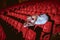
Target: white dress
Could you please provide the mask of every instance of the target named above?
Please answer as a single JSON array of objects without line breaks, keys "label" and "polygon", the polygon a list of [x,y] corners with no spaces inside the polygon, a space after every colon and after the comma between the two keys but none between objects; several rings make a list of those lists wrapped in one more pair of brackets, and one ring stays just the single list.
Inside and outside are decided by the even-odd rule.
[{"label": "white dress", "polygon": [[48,20],[48,16],[45,14],[38,16],[36,22],[34,23],[38,25],[41,24],[45,24]]}]

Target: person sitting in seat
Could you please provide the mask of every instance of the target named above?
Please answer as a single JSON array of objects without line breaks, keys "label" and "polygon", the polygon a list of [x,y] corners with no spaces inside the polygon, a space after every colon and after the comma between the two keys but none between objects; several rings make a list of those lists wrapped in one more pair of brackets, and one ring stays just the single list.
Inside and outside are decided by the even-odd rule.
[{"label": "person sitting in seat", "polygon": [[48,20],[48,16],[46,14],[36,15],[38,14],[27,17],[27,21],[28,22],[24,23],[24,27],[36,25],[40,25],[45,24]]},{"label": "person sitting in seat", "polygon": [[[37,15],[37,14],[27,17],[27,20],[26,23],[24,23],[24,27],[27,27],[35,32],[36,32],[36,37],[35,40],[40,40],[41,33],[43,30],[41,27],[38,26],[35,28],[35,25],[42,25],[45,24],[48,21],[48,16],[46,14]],[[35,29],[34,28],[35,28]]]}]

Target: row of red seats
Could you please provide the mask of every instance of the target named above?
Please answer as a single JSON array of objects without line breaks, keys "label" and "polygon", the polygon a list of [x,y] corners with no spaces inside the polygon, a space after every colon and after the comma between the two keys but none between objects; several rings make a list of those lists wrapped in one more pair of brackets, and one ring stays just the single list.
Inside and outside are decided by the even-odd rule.
[{"label": "row of red seats", "polygon": [[21,19],[26,20],[27,16],[20,14],[17,13],[17,14],[13,12],[9,12],[7,15],[13,16]]},{"label": "row of red seats", "polygon": [[[37,3],[36,6],[33,7],[33,9],[32,8],[31,6],[28,6],[28,8],[22,8],[22,9],[18,10],[16,12],[23,13],[23,14],[30,14],[31,15],[34,14],[35,12],[37,10],[38,12],[45,12],[48,13],[54,21],[54,18],[56,23],[58,22],[58,24],[60,19],[59,18],[60,18],[60,16],[57,17],[57,16],[54,17],[54,16],[52,16],[52,14],[58,13],[56,12],[56,8],[53,7],[52,9],[50,5],[49,6],[47,6],[47,8],[48,10],[43,9],[43,7],[39,7],[42,8],[41,10],[40,9],[35,9],[36,6],[37,6]],[[50,29],[52,29],[50,28],[52,26],[50,25],[51,23],[48,22],[46,25],[45,24],[43,29],[44,32],[50,32]],[[26,40],[28,40],[28,39],[31,40],[30,38],[27,38],[27,37],[32,34],[29,34],[25,32],[29,32],[29,31],[27,31],[28,29],[25,28],[22,28],[22,32],[23,32],[24,37],[26,37]],[[14,16],[14,17],[20,17],[21,18],[22,16],[20,16],[18,14],[12,13],[11,14],[9,13],[9,15]],[[18,23],[13,25],[20,25]],[[41,6],[42,4],[41,5],[38,5],[38,7]],[[10,21],[10,24],[11,24],[11,21]],[[42,33],[42,36],[44,33]],[[45,40],[48,40],[48,39],[45,39]],[[25,35],[27,34],[28,36]],[[11,19],[9,18],[9,20]],[[24,19],[24,16],[23,19]],[[34,10],[36,10],[34,11]],[[14,21],[12,23],[13,23]],[[32,39],[32,40],[34,40]],[[33,9],[34,9],[34,10]],[[30,10],[30,11],[29,10]],[[59,17],[59,18],[58,18]],[[55,18],[56,18],[56,19]],[[16,23],[16,22],[15,23]],[[50,26],[49,25],[50,25]],[[19,28],[18,29],[19,29]],[[49,29],[50,28],[50,29]],[[32,31],[31,31],[32,32]],[[34,33],[34,32],[33,33]],[[48,37],[49,37],[49,36]],[[33,37],[32,37],[33,38]]]},{"label": "row of red seats", "polygon": [[[57,12],[57,9],[53,4],[51,9],[49,5],[48,8],[48,10],[43,10],[45,9],[39,10],[40,9],[36,10],[41,12],[45,13],[44,12],[48,13],[51,17],[53,20],[54,15],[59,14],[59,12],[58,14],[59,8]],[[30,12],[31,11],[27,12],[26,11],[24,12],[24,10],[20,11],[23,13],[31,13],[31,14],[36,13],[34,11]],[[30,7],[30,9],[31,9],[31,8]],[[27,10],[27,9],[26,8],[26,10]],[[33,9],[32,8],[32,10],[33,10]]]},{"label": "row of red seats", "polygon": [[[19,31],[20,31],[22,26],[21,27],[22,24],[15,20],[13,20],[13,19],[3,15],[1,15],[1,18],[5,21],[10,24],[16,29]],[[20,24],[19,26],[17,25]]]},{"label": "row of red seats", "polygon": [[[8,17],[2,16],[3,19],[7,22],[13,26],[14,26],[14,28],[18,29],[18,31],[20,31],[20,28],[22,29],[22,32],[23,32],[24,38],[26,36],[26,33],[29,30],[23,27],[23,28],[21,28],[21,26],[18,26],[18,24],[17,21],[15,21],[12,19]],[[48,29],[49,29],[49,25],[47,24],[48,26],[46,27],[46,25],[44,25],[44,28],[43,28],[44,30],[43,30],[45,33],[46,31],[48,32]],[[45,26],[47,29],[45,29]],[[49,22],[48,23],[49,23]],[[21,25],[21,24],[20,24]],[[50,25],[51,26],[51,25]],[[20,28],[19,27],[20,27]]]},{"label": "row of red seats", "polygon": [[[23,13],[27,13],[31,14],[28,12],[32,12],[31,13],[38,11],[36,12],[42,12],[45,13],[43,12],[50,13],[55,13],[56,11],[56,9],[51,8],[53,9],[50,8],[49,10],[48,8],[38,9],[26,8],[23,9],[19,10],[16,10],[16,12]],[[28,10],[29,10],[30,11],[28,11]]]},{"label": "row of red seats", "polygon": [[26,3],[24,5],[24,3],[11,6],[7,8],[7,10],[17,8],[17,9],[20,8],[21,9],[28,6],[30,4],[34,4],[34,2],[30,2]]},{"label": "row of red seats", "polygon": [[[51,3],[47,5],[46,3],[43,2],[43,3],[36,3],[36,5],[34,4],[34,6],[31,7],[31,6],[28,6],[29,7],[23,8],[22,9],[17,11],[18,12],[20,13],[21,12],[21,13],[29,13],[30,14],[30,11],[28,11],[28,10],[31,10],[32,12],[31,12],[32,14],[35,13],[36,10],[38,13],[43,12],[43,13],[45,12],[50,14],[51,13],[51,10],[50,9],[51,9],[51,4],[53,8],[52,9],[52,12],[54,14],[56,12],[56,9],[53,9],[54,8],[54,5],[52,5]],[[35,9],[35,6],[37,7],[44,8],[41,11],[40,9]],[[46,5],[43,6],[43,4],[46,4]],[[24,6],[24,3],[22,7]],[[34,8],[34,9],[32,9],[32,7]],[[47,8],[48,10],[45,10]],[[39,6],[38,4],[40,4]],[[23,10],[21,11],[21,10]],[[31,4],[31,3],[30,3]],[[26,4],[25,4],[26,5]],[[43,7],[42,6],[43,6]],[[46,7],[47,6],[47,7]],[[45,8],[46,7],[46,8]],[[25,11],[24,10],[25,10]],[[27,11],[26,11],[27,10]],[[33,10],[33,11],[32,10]],[[35,11],[34,10],[35,10]]]},{"label": "row of red seats", "polygon": [[[13,27],[18,30],[18,32],[22,31],[23,32],[23,36],[24,38],[28,39],[28,37],[25,37],[30,35],[26,33],[29,33],[29,31],[33,34],[33,36],[32,37],[34,37],[34,35],[35,33],[30,30],[28,30],[28,28],[24,28],[22,24],[6,16],[1,15],[2,19],[4,20],[13,26]],[[31,34],[30,34],[31,35]],[[33,38],[32,38],[33,39]],[[34,39],[35,39],[35,38]]]},{"label": "row of red seats", "polygon": [[[48,28],[47,29],[44,29],[44,31],[49,31],[47,29],[51,30]],[[48,40],[47,38],[46,40]],[[53,10],[54,13],[54,10]],[[23,31],[23,32],[25,32]],[[49,27],[49,26],[48,27]],[[25,34],[25,33],[24,34]],[[48,36],[49,37],[49,36]]]}]

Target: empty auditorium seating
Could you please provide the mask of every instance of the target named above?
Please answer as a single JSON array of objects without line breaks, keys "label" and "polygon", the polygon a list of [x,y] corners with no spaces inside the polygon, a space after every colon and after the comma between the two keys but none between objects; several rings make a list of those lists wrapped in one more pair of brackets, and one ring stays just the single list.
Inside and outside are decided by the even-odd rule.
[{"label": "empty auditorium seating", "polygon": [[[10,24],[16,29],[18,29],[20,31],[18,28],[20,26],[16,26],[19,24],[18,21],[16,21],[6,16],[1,15],[3,20]],[[6,21],[6,20],[7,20],[8,21]]]},{"label": "empty auditorium seating", "polygon": [[[40,15],[40,13],[45,13],[48,14],[50,16],[51,20],[53,20],[54,21],[54,24],[52,23],[52,21],[51,22],[49,21],[47,23],[43,25],[43,27],[40,25],[43,30],[41,34],[40,40],[49,40],[52,34],[58,33],[57,32],[60,32],[59,30],[60,30],[60,26],[59,27],[56,27],[56,25],[60,24],[60,16],[59,16],[60,15],[60,6],[58,6],[56,7],[56,5],[54,5],[54,3],[51,2],[29,2],[29,3],[25,3],[25,4],[23,3],[23,4],[15,5],[15,6],[10,7],[5,10],[1,12],[0,18],[5,21],[5,22],[8,23],[9,25],[12,26],[14,29],[13,30],[16,29],[18,32],[17,34],[19,33],[22,32],[23,35],[23,37],[25,40],[35,40],[36,37],[36,32],[34,32],[33,30],[29,29],[28,28],[25,28],[23,24],[24,24],[24,21],[26,21],[27,16],[30,16],[33,15],[37,13],[38,15]],[[2,38],[1,40],[4,40],[5,39],[5,37]],[[2,33],[2,34],[0,34],[0,36],[5,35]],[[21,20],[25,20],[20,22],[20,18]],[[4,14],[5,11],[8,13]],[[10,27],[5,25],[6,27]],[[52,24],[54,25],[52,26]],[[52,27],[54,28],[52,29]],[[51,32],[53,33],[51,34]],[[57,8],[57,7],[59,7]],[[16,39],[16,40],[18,40]],[[3,22],[4,23],[4,22]],[[3,24],[4,25],[4,24]],[[16,35],[15,35],[16,36]],[[0,37],[1,38],[1,37]],[[14,39],[13,39],[14,40]]]}]

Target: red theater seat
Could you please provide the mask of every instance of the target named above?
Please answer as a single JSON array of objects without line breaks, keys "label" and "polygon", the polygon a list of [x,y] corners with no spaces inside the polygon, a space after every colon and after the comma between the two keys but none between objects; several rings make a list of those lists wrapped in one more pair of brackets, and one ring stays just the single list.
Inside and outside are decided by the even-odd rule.
[{"label": "red theater seat", "polygon": [[24,40],[35,40],[36,34],[34,31],[30,30],[26,33],[26,38],[25,36],[26,39]]},{"label": "red theater seat", "polygon": [[56,27],[56,33],[60,33],[60,26],[58,27]]},{"label": "red theater seat", "polygon": [[57,12],[56,8],[52,8],[52,14],[56,14]]},{"label": "red theater seat", "polygon": [[[14,22],[14,20],[12,19],[10,24],[13,26]],[[9,21],[9,20],[8,19],[8,21]]]},{"label": "red theater seat", "polygon": [[22,24],[18,22],[16,29],[18,30],[19,33],[22,29]]},{"label": "red theater seat", "polygon": [[10,25],[12,20],[10,17],[9,20],[7,21]]},{"label": "red theater seat", "polygon": [[55,24],[60,24],[60,16],[56,15],[54,18]]},{"label": "red theater seat", "polygon": [[48,40],[49,40],[50,36],[50,35],[52,24],[51,22],[48,22],[44,25],[42,34],[40,39],[43,40],[41,39]]},{"label": "red theater seat", "polygon": [[27,31],[28,33],[28,28],[24,28],[22,25],[21,31],[23,32],[23,36],[25,39],[26,36]]},{"label": "red theater seat", "polygon": [[1,15],[1,17],[5,22],[7,19],[7,17],[3,15]]},{"label": "red theater seat", "polygon": [[13,25],[16,30],[17,26],[18,22],[14,20],[14,21]]},{"label": "red theater seat", "polygon": [[43,30],[43,31],[48,33],[49,32],[51,31],[52,22],[48,22],[44,25]]}]

